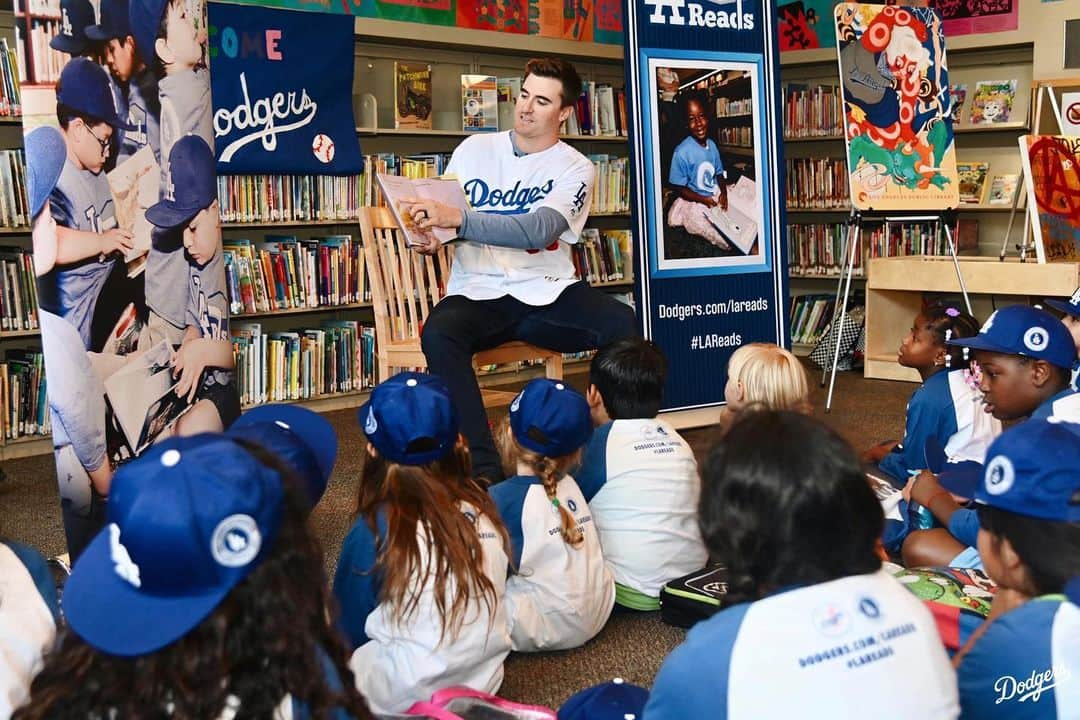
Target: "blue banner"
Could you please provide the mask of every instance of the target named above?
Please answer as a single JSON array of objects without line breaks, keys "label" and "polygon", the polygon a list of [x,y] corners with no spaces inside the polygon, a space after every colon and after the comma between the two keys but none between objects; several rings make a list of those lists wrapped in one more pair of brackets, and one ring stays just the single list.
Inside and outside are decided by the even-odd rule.
[{"label": "blue banner", "polygon": [[665,410],[690,410],[723,403],[728,359],[738,347],[755,341],[789,345],[784,193],[781,162],[782,124],[775,4],[760,0],[628,0],[624,15],[627,93],[633,163],[634,224],[638,246],[635,291],[644,333],[664,349],[670,364]]},{"label": "blue banner", "polygon": [[351,103],[354,68],[354,22],[352,16],[259,8],[248,5],[209,3],[209,27],[215,144],[218,174],[265,173],[343,175],[360,173],[362,161]]}]

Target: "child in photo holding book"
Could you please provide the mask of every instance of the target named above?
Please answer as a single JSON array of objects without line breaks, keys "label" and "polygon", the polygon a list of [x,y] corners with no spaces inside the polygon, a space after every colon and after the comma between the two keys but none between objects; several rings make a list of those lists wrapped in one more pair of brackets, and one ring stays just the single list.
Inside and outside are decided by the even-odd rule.
[{"label": "child in photo holding book", "polygon": [[689,95],[685,102],[685,116],[689,134],[675,149],[672,157],[668,181],[677,195],[668,212],[668,224],[673,227],[683,227],[690,233],[701,236],[721,249],[730,249],[729,243],[708,220],[706,210],[717,206],[726,211],[728,205],[725,169],[717,145],[709,136],[709,118],[707,114],[707,102],[701,93]]},{"label": "child in photo holding book", "polygon": [[503,682],[503,663],[510,650],[504,601],[507,570],[508,538],[491,499],[473,477],[468,447],[459,431],[458,417],[445,385],[433,375],[404,372],[379,384],[357,414],[368,445],[360,482],[356,521],[344,541],[333,588],[341,608],[342,625],[354,650],[350,663],[359,688],[377,714],[402,713],[415,702],[428,700],[435,691],[458,684],[494,694]]},{"label": "child in photo holding book", "polygon": [[641,338],[627,338],[602,347],[592,359],[586,397],[595,429],[584,451],[582,464],[573,476],[588,503],[603,547],[604,559],[615,580],[617,605],[636,610],[658,610],[660,590],[664,583],[703,567],[707,559],[695,513],[700,483],[694,452],[670,423],[658,417],[667,373],[667,361],[657,344]]},{"label": "child in photo holding book", "polygon": [[593,434],[589,406],[584,397],[564,383],[546,379],[536,379],[528,383],[511,404],[508,417],[495,432],[508,479],[492,486],[489,491],[510,534],[513,573],[507,581],[506,603],[514,651],[568,649],[583,645],[603,628],[615,603],[615,583],[604,560],[598,531],[581,488],[567,472],[579,463],[582,449]]},{"label": "child in photo holding book", "polygon": [[176,142],[171,149],[162,200],[146,210],[146,219],[163,231],[154,242],[186,258],[186,273],[170,291],[186,298],[185,325],[182,340],[173,357],[173,370],[179,381],[175,391],[178,396],[194,403],[194,407],[179,419],[175,428],[177,435],[219,431],[231,424],[240,414],[239,394],[235,383],[234,360],[228,328],[229,313],[221,248],[220,220],[213,150],[198,135],[187,135]]}]

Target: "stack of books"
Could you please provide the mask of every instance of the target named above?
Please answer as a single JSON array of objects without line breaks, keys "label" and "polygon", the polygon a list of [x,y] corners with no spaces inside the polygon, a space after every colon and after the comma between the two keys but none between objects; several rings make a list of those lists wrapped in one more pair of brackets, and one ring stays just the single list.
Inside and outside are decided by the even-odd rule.
[{"label": "stack of books", "polygon": [[31,250],[15,246],[0,246],[0,332],[10,332],[34,330],[38,328],[38,299]]},{"label": "stack of books", "polygon": [[46,435],[50,430],[43,356],[39,349],[9,349],[4,352],[5,358],[0,364],[0,435],[6,440],[14,440],[25,436]]}]

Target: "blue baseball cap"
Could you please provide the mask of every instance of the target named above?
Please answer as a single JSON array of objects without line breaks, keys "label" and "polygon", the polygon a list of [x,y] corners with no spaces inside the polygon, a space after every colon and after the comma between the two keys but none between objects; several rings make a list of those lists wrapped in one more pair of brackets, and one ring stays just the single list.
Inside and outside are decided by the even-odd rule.
[{"label": "blue baseball cap", "polygon": [[91,42],[86,33],[86,29],[95,23],[95,16],[93,8],[89,0],[61,0],[60,5],[61,13],[60,32],[50,40],[49,45],[54,49],[75,56],[83,55],[91,46]]},{"label": "blue baseball cap", "polygon": [[358,409],[358,420],[365,436],[382,456],[393,462],[406,465],[424,465],[444,457],[455,446],[459,433],[458,417],[448,389],[442,381],[433,375],[404,371],[378,385],[372,392],[369,400]]},{"label": "blue baseball cap", "polygon": [[155,43],[158,36],[158,30],[169,0],[130,0],[128,11],[130,34],[135,38],[137,51],[145,64],[150,66],[155,56]]},{"label": "blue baseball cap", "polygon": [[49,126],[41,126],[30,132],[25,139],[25,154],[27,166],[27,192],[31,219],[36,219],[57,183],[66,160],[66,146],[63,136],[56,128]]},{"label": "blue baseball cap", "polygon": [[1080,317],[1080,288],[1077,288],[1069,299],[1064,301],[1055,299],[1046,299],[1045,303],[1049,306],[1059,311],[1075,317]]},{"label": "blue baseball cap", "polygon": [[948,491],[965,498],[973,498],[976,488],[982,480],[984,471],[983,464],[973,460],[964,460],[954,461],[949,458],[944,447],[936,436],[929,436],[926,441],[924,448],[924,454],[927,469],[936,475],[940,484]]},{"label": "blue baseball cap", "polygon": [[544,378],[531,380],[511,403],[509,415],[511,427],[516,441],[525,448],[549,457],[558,457],[570,454],[585,445],[591,436],[593,430],[589,407],[584,397],[574,389],[562,382]]},{"label": "blue baseball cap", "polygon": [[65,105],[81,114],[105,123],[115,128],[126,130],[134,130],[133,126],[121,120],[117,114],[110,85],[108,74],[101,66],[87,58],[79,57],[69,61],[63,69],[56,87],[56,102]]},{"label": "blue baseball cap", "polygon": [[253,408],[242,414],[226,431],[227,436],[246,440],[260,446],[274,454],[298,473],[303,480],[311,508],[318,504],[328,484],[336,459],[338,446],[336,434],[332,425],[325,417],[309,409],[290,404],[267,404]]},{"label": "blue baseball cap", "polygon": [[988,449],[983,482],[977,487],[974,495],[976,502],[1010,512],[1044,520],[1075,523],[1080,521],[1080,424],[1052,420],[1029,420],[1012,427],[997,438]]},{"label": "blue baseball cap", "polygon": [[988,318],[976,336],[949,340],[949,344],[958,346],[1007,354],[1019,355],[1043,360],[1058,367],[1070,368],[1076,359],[1077,352],[1070,333],[1060,320],[1044,310],[1021,305],[1012,305],[997,310]]},{"label": "blue baseball cap", "polygon": [[217,197],[217,185],[216,166],[213,151],[202,137],[191,134],[182,137],[173,144],[169,154],[161,200],[146,210],[145,218],[157,227],[171,228],[183,225],[202,210],[210,206]]},{"label": "blue baseball cap", "polygon": [[587,688],[570,697],[560,708],[557,715],[558,720],[623,720],[642,717],[649,695],[648,691],[641,687],[627,683],[621,677],[614,680]]},{"label": "blue baseball cap", "polygon": [[80,556],[65,587],[64,608],[70,627],[91,646],[114,655],[138,657],[173,643],[201,623],[271,550],[282,520],[283,493],[281,477],[233,441],[220,435],[203,434],[166,440],[119,469],[113,478],[107,508],[107,524]]},{"label": "blue baseball cap", "polygon": [[85,35],[89,38],[96,41],[108,41],[114,39],[123,39],[132,34],[129,21],[129,15],[128,0],[101,0],[100,23],[86,27]]}]

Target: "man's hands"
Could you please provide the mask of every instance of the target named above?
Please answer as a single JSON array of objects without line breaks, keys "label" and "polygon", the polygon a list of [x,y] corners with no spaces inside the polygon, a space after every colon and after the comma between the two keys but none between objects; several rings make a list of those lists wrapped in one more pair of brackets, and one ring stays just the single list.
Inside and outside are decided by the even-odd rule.
[{"label": "man's hands", "polygon": [[422,231],[427,241],[426,245],[413,246],[412,249],[423,254],[434,254],[439,248],[441,243],[431,232],[425,232],[435,228],[460,228],[463,222],[463,213],[459,209],[433,200],[420,198],[405,198],[400,201],[401,211],[409,217],[418,230]]}]

